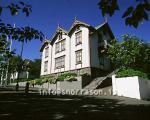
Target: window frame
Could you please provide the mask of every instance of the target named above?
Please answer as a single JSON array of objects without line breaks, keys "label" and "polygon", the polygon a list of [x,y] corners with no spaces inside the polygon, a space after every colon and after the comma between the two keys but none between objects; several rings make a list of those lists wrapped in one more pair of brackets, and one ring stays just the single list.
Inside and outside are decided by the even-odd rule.
[{"label": "window frame", "polygon": [[48,70],[48,61],[45,61],[44,64],[44,72],[47,72]]},{"label": "window frame", "polygon": [[55,69],[65,68],[65,55],[55,58]]},{"label": "window frame", "polygon": [[[67,38],[63,39],[62,40],[55,43],[55,54],[59,53],[60,52],[65,51],[66,45],[66,39]],[[64,44],[62,44],[63,42]],[[63,45],[63,47],[61,46]]]},{"label": "window frame", "polygon": [[75,51],[76,57],[76,65],[81,64],[82,64],[82,49]]},{"label": "window frame", "polygon": [[56,44],[55,42],[55,53],[59,53],[60,51],[60,45],[58,41]]},{"label": "window frame", "polygon": [[[59,52],[64,51],[65,51],[65,49],[66,43],[65,45],[66,39],[64,39],[60,41],[61,51]],[[62,44],[62,43],[63,43],[64,44]],[[63,48],[62,46],[63,45]]]},{"label": "window frame", "polygon": [[45,57],[46,59],[49,55],[49,46],[45,47]]},{"label": "window frame", "polygon": [[75,37],[76,45],[82,44],[82,31],[80,30],[75,33]]}]

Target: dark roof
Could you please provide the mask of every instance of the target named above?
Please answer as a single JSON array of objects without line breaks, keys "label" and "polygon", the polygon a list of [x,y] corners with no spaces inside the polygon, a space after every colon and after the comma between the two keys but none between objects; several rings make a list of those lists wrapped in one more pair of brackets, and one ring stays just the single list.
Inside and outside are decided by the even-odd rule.
[{"label": "dark roof", "polygon": [[46,46],[51,43],[50,42],[49,40],[45,40],[43,45],[41,46],[40,51],[41,53],[45,47]]},{"label": "dark roof", "polygon": [[105,22],[101,24],[94,28],[97,30],[107,30],[109,33],[112,39],[116,38],[115,37],[108,23],[109,22]]},{"label": "dark roof", "polygon": [[92,31],[104,30],[108,30],[109,33],[112,39],[114,39],[115,38],[111,29],[109,26],[108,22],[104,22],[101,24],[95,27],[92,26],[84,22],[80,21],[76,19],[75,19],[70,29],[68,30],[70,31],[67,31],[61,27],[59,25],[57,28],[50,42],[50,40],[45,40],[45,41],[40,50],[40,52],[42,52],[44,48],[47,44],[51,44],[52,45],[55,41],[57,37],[59,34],[60,33],[62,32],[63,33],[70,36],[77,26],[84,26],[88,28]]},{"label": "dark roof", "polygon": [[83,26],[87,27],[92,30],[95,30],[95,28],[90,25],[86,23],[75,19],[70,29],[69,30],[68,34],[71,35],[73,31],[74,31],[77,26]]}]

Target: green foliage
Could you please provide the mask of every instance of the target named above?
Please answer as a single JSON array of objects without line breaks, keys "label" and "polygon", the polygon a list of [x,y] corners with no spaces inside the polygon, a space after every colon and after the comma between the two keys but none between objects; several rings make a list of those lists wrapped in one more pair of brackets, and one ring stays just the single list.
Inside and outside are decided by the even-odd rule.
[{"label": "green foliage", "polygon": [[[150,4],[149,0],[135,0],[134,4],[127,7],[127,8],[124,12],[122,16],[125,20],[125,24],[137,28],[140,23],[145,20],[149,21],[148,20],[149,18],[148,14],[149,16],[148,12],[150,12]],[[119,7],[118,0],[100,0],[99,4],[98,2],[99,10],[100,8],[103,16],[104,16],[108,14],[109,16],[113,16],[115,12],[120,10]]]},{"label": "green foliage", "polygon": [[51,83],[55,83],[56,81],[56,77],[49,75],[42,77],[41,78],[43,82],[44,83],[48,82]]},{"label": "green foliage", "polygon": [[36,85],[42,85],[43,83],[42,79],[40,78],[36,78],[38,79],[34,79]]},{"label": "green foliage", "polygon": [[148,78],[147,74],[141,71],[132,69],[130,68],[127,69],[123,68],[125,69],[121,69],[117,72],[117,76],[115,77],[127,77],[138,76],[143,78],[148,79]]},{"label": "green foliage", "polygon": [[21,1],[16,3],[11,3],[8,5],[4,6],[0,5],[0,16],[1,14],[2,13],[4,9],[8,9],[10,12],[12,16],[19,14],[17,13],[21,11],[22,12],[27,16],[29,16],[29,14],[32,10],[30,9],[32,8],[31,5],[29,5]]},{"label": "green foliage", "polygon": [[[23,48],[24,42],[27,42],[33,40],[31,39],[36,39],[43,40],[44,38],[44,36],[42,32],[33,28],[28,26],[22,27],[17,27],[8,23],[7,23],[0,18],[0,68],[4,67],[6,68],[1,69],[0,72],[0,77],[6,75],[7,73],[8,62],[10,57],[14,54],[14,51],[10,51],[9,47],[9,43],[8,38],[14,40],[21,41],[23,44],[22,43],[21,56],[22,59]],[[13,16],[18,15],[19,12],[26,14],[24,15],[28,17],[32,10],[32,6],[25,3],[21,1],[12,1],[8,2],[4,1],[5,2],[1,1],[0,8],[0,17],[3,13],[3,16],[8,12],[10,12],[10,15]],[[16,68],[13,70],[12,68],[9,68],[9,72],[11,73],[10,71],[15,71],[17,69],[18,69],[18,73],[20,73],[22,65],[21,61],[18,66],[19,67],[20,65],[20,68]],[[19,74],[18,77],[19,79]],[[5,12],[6,9],[6,13]]]},{"label": "green foliage", "polygon": [[70,81],[74,81],[77,79],[75,77],[78,75],[75,73],[63,73],[65,74],[61,74],[61,75],[57,77],[49,75],[40,77],[41,78],[31,79],[21,79],[13,81],[15,82],[19,82],[17,81],[22,82],[29,81],[30,84],[41,85],[44,83],[48,83],[49,82],[51,84],[55,84],[57,80],[58,81],[64,81],[65,80]]},{"label": "green foliage", "polygon": [[29,73],[29,77],[34,78],[39,78],[40,76],[41,64],[41,60],[39,59],[35,59],[34,61],[30,61],[28,66],[29,70],[28,68]]},{"label": "green foliage", "polygon": [[12,81],[13,83],[20,82],[24,82],[31,81],[33,79],[21,78],[19,79],[14,79],[16,80]]},{"label": "green foliage", "polygon": [[43,83],[47,83],[48,82],[52,84],[56,83],[56,78],[54,76],[48,75],[49,76],[45,76],[31,80],[30,82],[31,84],[42,85]]},{"label": "green foliage", "polygon": [[20,56],[12,56],[9,60],[9,72],[10,74],[13,73],[17,72],[19,70],[19,66],[20,62],[22,62],[23,61]]},{"label": "green foliage", "polygon": [[[15,27],[10,24],[8,24],[2,21],[2,19],[0,19],[0,37],[4,38],[5,40],[8,36],[14,40],[19,40],[17,41],[25,42],[29,41],[33,39],[38,39],[43,40],[44,38],[44,36],[42,32],[37,30],[33,28],[28,26],[24,27]],[[5,6],[3,6],[1,2],[0,7],[0,17],[2,13],[2,12],[5,13],[5,12],[3,12],[6,8],[6,10],[9,10],[12,16],[17,15],[18,15],[19,12],[21,12],[25,14],[27,17],[31,13],[32,9],[31,5],[25,4],[27,3],[16,1],[18,2],[13,1],[13,2],[5,4]]]},{"label": "green foliage", "polygon": [[123,39],[121,43],[116,40],[114,40],[111,42],[111,46],[108,50],[108,56],[116,68],[121,67],[139,68],[142,68],[144,64],[149,64],[150,62],[150,47],[149,45],[144,43],[137,38],[138,37],[127,35],[125,35],[122,37]]},{"label": "green foliage", "polygon": [[75,80],[75,77],[78,75],[75,73],[64,73],[62,74],[57,77],[57,81],[71,80]]}]

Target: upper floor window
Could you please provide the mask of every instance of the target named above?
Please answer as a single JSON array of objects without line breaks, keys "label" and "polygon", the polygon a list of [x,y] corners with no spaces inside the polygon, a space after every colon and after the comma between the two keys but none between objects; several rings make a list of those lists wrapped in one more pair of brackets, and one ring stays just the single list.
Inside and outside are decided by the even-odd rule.
[{"label": "upper floor window", "polygon": [[49,53],[49,47],[46,47],[45,50],[45,57],[48,57]]},{"label": "upper floor window", "polygon": [[47,72],[48,70],[48,61],[45,61],[44,64],[44,72]]},{"label": "upper floor window", "polygon": [[80,26],[77,26],[76,29],[76,31],[80,31]]},{"label": "upper floor window", "polygon": [[62,38],[62,32],[60,32],[58,36],[58,39],[61,40]]},{"label": "upper floor window", "polygon": [[61,44],[57,43],[55,45],[55,53],[58,53],[60,50],[60,45]]},{"label": "upper floor window", "polygon": [[65,50],[65,40],[66,39],[62,40],[56,43],[55,46],[55,53],[57,53]]},{"label": "upper floor window", "polygon": [[80,32],[75,33],[76,45],[82,44],[82,31],[78,31]]},{"label": "upper floor window", "polygon": [[82,62],[82,50],[78,50],[77,52],[76,50],[76,64],[81,64]]},{"label": "upper floor window", "polygon": [[64,51],[65,49],[65,40],[63,40],[59,43],[61,43],[61,51]]},{"label": "upper floor window", "polygon": [[55,59],[55,67],[56,69],[60,68],[64,68],[65,66],[65,56],[62,56]]}]

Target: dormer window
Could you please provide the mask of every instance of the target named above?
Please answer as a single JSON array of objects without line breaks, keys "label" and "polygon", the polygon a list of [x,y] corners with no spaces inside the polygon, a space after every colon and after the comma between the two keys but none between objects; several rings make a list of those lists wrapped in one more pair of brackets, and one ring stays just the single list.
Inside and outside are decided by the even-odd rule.
[{"label": "dormer window", "polygon": [[62,32],[60,32],[58,36],[58,39],[61,40],[62,38]]},{"label": "dormer window", "polygon": [[61,44],[57,43],[55,45],[55,53],[58,53],[60,50],[60,45]]},{"label": "dormer window", "polygon": [[76,41],[76,45],[82,44],[82,31],[78,31],[80,32],[75,33]]},{"label": "dormer window", "polygon": [[64,51],[65,49],[65,40],[63,40],[60,42],[61,46],[61,51]]},{"label": "dormer window", "polygon": [[76,31],[79,31],[80,30],[80,26],[77,26],[76,29]]}]

